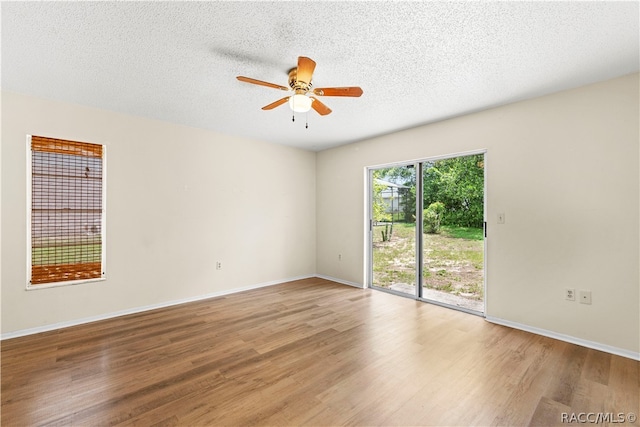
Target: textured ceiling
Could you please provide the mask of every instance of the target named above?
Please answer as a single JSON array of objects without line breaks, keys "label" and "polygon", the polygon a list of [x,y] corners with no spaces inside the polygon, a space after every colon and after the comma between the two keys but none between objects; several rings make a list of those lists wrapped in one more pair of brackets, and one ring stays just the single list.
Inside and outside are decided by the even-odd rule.
[{"label": "textured ceiling", "polygon": [[[313,150],[322,149],[639,71],[639,2],[444,2],[440,3],[388,2],[342,2],[2,2],[1,83],[4,90],[70,102]],[[287,72],[301,55],[315,59],[314,87],[360,85],[364,91],[362,98],[322,98],[334,113],[324,117],[308,112],[309,129],[304,129],[305,114],[299,114],[294,124],[287,104],[267,112],[260,108],[284,96],[282,91],[236,81],[235,76],[242,75],[286,86]]]}]

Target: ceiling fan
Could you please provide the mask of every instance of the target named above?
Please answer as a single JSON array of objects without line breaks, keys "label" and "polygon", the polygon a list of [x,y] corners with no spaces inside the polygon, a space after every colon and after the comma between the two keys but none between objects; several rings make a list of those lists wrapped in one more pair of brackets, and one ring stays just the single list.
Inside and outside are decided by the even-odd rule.
[{"label": "ceiling fan", "polygon": [[287,102],[288,101],[291,109],[295,112],[307,112],[312,108],[321,115],[328,115],[333,111],[320,101],[316,96],[332,96],[355,97],[361,96],[363,92],[360,87],[339,87],[317,88],[312,89],[312,76],[317,64],[309,57],[299,56],[297,66],[289,71],[289,87],[284,86],[242,76],[237,76],[237,79],[243,82],[265,86],[290,92],[291,94],[261,108],[264,110],[271,110]]}]

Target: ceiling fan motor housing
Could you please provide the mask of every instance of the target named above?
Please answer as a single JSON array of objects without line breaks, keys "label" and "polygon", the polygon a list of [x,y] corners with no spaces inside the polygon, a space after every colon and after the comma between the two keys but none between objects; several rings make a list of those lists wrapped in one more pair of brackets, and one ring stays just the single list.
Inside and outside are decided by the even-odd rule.
[{"label": "ceiling fan motor housing", "polygon": [[293,67],[289,72],[289,86],[297,93],[301,93],[298,91],[302,91],[305,93],[309,91],[313,87],[312,82],[305,82],[297,80],[297,67]]}]

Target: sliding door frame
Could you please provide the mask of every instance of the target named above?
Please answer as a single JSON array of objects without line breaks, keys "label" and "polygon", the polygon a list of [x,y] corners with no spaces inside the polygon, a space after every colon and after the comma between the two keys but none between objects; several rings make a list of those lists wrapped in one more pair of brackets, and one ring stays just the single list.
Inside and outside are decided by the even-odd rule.
[{"label": "sliding door frame", "polygon": [[[486,317],[487,299],[487,237],[487,149],[475,150],[430,157],[407,161],[390,163],[365,167],[367,180],[366,191],[367,206],[366,211],[365,226],[367,230],[365,242],[366,252],[366,267],[365,279],[366,287],[400,296],[406,297],[476,315]],[[455,306],[424,298],[422,294],[422,277],[424,269],[422,258],[424,244],[422,231],[423,213],[423,168],[424,163],[453,158],[468,156],[482,154],[484,163],[483,168],[484,173],[483,186],[483,222],[484,228],[483,251],[483,311],[479,312],[461,307]],[[373,171],[394,167],[412,166],[416,169],[416,209],[415,213],[416,223],[415,243],[416,249],[415,260],[416,264],[415,295],[384,288],[373,285]]]}]

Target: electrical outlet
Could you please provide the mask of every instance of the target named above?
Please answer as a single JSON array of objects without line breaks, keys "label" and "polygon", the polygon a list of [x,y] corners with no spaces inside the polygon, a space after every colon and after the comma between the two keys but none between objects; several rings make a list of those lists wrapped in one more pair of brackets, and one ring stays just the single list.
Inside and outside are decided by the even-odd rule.
[{"label": "electrical outlet", "polygon": [[566,288],[565,291],[565,299],[571,301],[575,301],[575,289],[571,288]]},{"label": "electrical outlet", "polygon": [[591,291],[587,290],[580,290],[579,293],[579,299],[580,303],[585,304],[589,304],[589,306],[592,302],[592,300]]},{"label": "electrical outlet", "polygon": [[500,224],[504,224],[505,222],[505,214],[503,213],[498,213],[497,216],[497,223]]},{"label": "electrical outlet", "polygon": [[217,261],[216,264],[216,270],[220,270],[222,269],[222,265],[220,261]]}]

